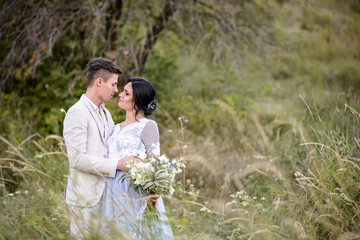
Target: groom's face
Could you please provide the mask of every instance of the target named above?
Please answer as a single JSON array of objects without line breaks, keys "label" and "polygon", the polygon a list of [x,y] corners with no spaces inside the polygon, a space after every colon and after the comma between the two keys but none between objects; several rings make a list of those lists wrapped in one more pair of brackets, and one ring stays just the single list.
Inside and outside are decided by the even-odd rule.
[{"label": "groom's face", "polygon": [[118,91],[117,85],[118,83],[118,75],[116,74],[112,74],[112,78],[111,76],[105,83],[105,81],[101,79],[101,85],[99,89],[99,93],[100,97],[103,102],[109,102],[114,96]]}]

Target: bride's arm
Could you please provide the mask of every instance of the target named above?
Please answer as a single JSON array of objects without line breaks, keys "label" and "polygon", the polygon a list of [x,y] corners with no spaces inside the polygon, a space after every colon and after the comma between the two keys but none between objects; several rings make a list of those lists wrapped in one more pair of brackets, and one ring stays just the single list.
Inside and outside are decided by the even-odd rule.
[{"label": "bride's arm", "polygon": [[[158,156],[161,154],[160,153],[159,132],[158,127],[155,121],[149,121],[141,132],[140,137],[144,144],[148,155],[153,156]],[[159,197],[150,197],[149,195],[148,201],[152,201],[155,205],[157,202]]]},{"label": "bride's arm", "polygon": [[155,121],[149,121],[144,128],[141,133],[140,136],[141,139],[145,145],[146,150],[148,155],[153,156],[158,156],[161,154],[160,153],[159,132],[158,127]]}]

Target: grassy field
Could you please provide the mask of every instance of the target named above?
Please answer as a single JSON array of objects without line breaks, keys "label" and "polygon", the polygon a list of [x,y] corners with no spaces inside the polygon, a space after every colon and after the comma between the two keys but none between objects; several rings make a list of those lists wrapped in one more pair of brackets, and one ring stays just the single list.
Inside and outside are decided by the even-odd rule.
[{"label": "grassy field", "polygon": [[[300,2],[286,2],[274,9],[276,17],[274,42],[282,43],[272,46],[259,46],[259,52],[243,49],[240,66],[231,64],[231,50],[222,65],[188,52],[176,58],[160,43],[143,75],[153,81],[158,91],[158,107],[152,118],[157,121],[160,130],[162,153],[175,158],[183,157],[187,162],[185,186],[185,192],[178,192],[171,198],[165,200],[167,211],[177,239],[360,239],[360,140],[359,131],[360,43],[360,19],[358,1],[348,1],[344,4],[332,1],[318,1],[307,5]],[[69,239],[69,218],[64,200],[65,177],[69,167],[61,134],[63,114],[59,109],[70,105],[77,99],[72,99],[50,110],[53,115],[44,119],[55,134],[42,137],[36,129],[28,129],[32,122],[25,117],[36,113],[36,108],[26,112],[11,109],[18,104],[2,98],[1,103],[11,103],[2,116],[2,124],[7,123],[7,136],[0,136],[0,198],[1,212],[0,239]],[[113,101],[107,104],[116,123],[122,121],[124,116]],[[106,238],[95,234],[88,237],[95,239]]]}]

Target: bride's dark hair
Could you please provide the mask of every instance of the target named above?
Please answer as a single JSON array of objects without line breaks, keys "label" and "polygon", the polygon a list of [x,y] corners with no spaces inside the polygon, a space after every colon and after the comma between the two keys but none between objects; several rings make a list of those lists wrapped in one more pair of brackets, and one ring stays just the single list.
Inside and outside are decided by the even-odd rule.
[{"label": "bride's dark hair", "polygon": [[145,116],[148,116],[152,114],[152,113],[156,108],[156,99],[155,101],[156,92],[154,87],[152,83],[145,79],[140,77],[133,77],[129,79],[128,78],[127,83],[131,82],[132,84],[133,96],[134,108],[136,112],[135,117],[136,119],[136,116],[140,110],[143,111]]}]

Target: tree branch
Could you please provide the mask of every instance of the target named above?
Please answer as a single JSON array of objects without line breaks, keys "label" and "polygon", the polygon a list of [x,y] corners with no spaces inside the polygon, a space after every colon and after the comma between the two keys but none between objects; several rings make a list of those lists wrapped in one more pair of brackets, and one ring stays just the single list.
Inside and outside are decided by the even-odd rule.
[{"label": "tree branch", "polygon": [[162,12],[157,18],[151,30],[147,33],[145,42],[144,43],[139,52],[137,55],[138,68],[137,70],[138,74],[141,74],[144,68],[148,58],[151,53],[156,42],[159,37],[160,33],[166,28],[166,25],[171,17],[172,17],[176,10],[178,1],[174,1],[170,0],[166,4]]},{"label": "tree branch", "polygon": [[121,0],[110,0],[109,3],[108,14],[106,18],[105,28],[106,44],[106,50],[109,51],[115,50],[118,37],[118,33],[116,30],[118,27],[120,23],[121,15],[122,17],[123,1]]}]

